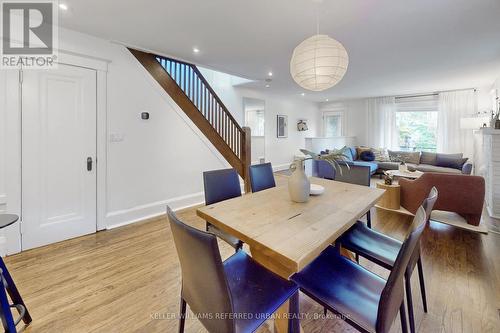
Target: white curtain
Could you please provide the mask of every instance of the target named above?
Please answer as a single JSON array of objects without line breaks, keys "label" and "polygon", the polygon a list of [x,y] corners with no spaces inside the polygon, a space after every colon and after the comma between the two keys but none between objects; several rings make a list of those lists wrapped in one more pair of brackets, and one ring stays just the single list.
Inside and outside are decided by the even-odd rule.
[{"label": "white curtain", "polygon": [[398,133],[396,129],[396,106],[394,97],[380,97],[378,98],[371,98],[367,100],[367,138],[371,147],[378,148],[383,148],[394,149],[398,148]]},{"label": "white curtain", "polygon": [[437,131],[437,148],[438,152],[449,153],[463,153],[465,157],[473,158],[473,131],[469,129],[462,129],[460,125],[460,118],[469,117],[477,112],[477,97],[474,90],[459,91],[445,92],[439,94],[439,105]]}]

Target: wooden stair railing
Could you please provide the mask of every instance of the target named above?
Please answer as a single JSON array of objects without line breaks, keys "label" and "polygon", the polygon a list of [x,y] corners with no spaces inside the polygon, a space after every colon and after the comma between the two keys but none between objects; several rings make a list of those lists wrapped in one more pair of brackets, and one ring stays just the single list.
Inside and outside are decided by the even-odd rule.
[{"label": "wooden stair railing", "polygon": [[203,76],[196,65],[129,48],[129,50],[144,67],[208,139],[228,162],[239,174],[245,182],[245,191],[250,193],[250,185],[248,172],[251,160],[251,140],[250,127],[241,127],[231,114]]}]

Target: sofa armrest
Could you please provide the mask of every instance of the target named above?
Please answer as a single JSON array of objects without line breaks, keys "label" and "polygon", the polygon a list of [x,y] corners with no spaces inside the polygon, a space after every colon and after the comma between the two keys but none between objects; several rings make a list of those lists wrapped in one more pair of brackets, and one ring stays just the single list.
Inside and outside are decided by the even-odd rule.
[{"label": "sofa armrest", "polygon": [[472,163],[465,163],[462,168],[462,174],[469,175],[471,175],[472,171],[473,165]]}]

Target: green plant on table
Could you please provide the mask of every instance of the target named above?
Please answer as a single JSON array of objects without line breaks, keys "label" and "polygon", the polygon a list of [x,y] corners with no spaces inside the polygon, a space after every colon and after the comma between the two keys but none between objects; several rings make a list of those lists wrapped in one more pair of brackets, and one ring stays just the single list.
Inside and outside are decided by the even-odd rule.
[{"label": "green plant on table", "polygon": [[[344,147],[340,149],[335,149],[328,153],[323,155],[304,149],[299,149],[303,154],[309,156],[302,161],[313,159],[311,160],[324,161],[328,163],[336,170],[342,175],[343,173],[341,166],[339,162],[346,162],[350,160],[347,154],[347,147]],[[350,167],[348,163],[342,163],[348,168],[346,169],[350,170]]]}]

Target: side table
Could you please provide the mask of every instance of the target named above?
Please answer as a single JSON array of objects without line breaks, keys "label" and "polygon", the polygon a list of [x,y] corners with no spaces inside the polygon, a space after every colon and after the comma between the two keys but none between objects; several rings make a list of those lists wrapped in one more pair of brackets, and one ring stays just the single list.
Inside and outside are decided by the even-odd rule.
[{"label": "side table", "polygon": [[415,216],[413,214],[400,205],[400,184],[394,184],[388,185],[383,182],[379,182],[376,184],[377,188],[386,190],[384,194],[375,206],[375,207],[383,210],[390,211],[396,213],[411,216]]}]

